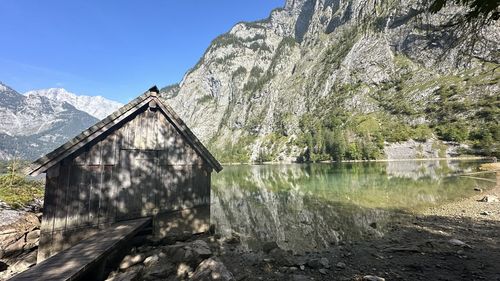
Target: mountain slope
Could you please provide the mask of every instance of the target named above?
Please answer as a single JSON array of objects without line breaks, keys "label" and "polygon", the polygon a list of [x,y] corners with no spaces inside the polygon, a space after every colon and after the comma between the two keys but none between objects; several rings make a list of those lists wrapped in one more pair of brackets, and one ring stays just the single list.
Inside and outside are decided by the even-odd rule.
[{"label": "mountain slope", "polygon": [[60,145],[83,130],[96,123],[99,120],[82,111],[78,110],[69,103],[57,101],[38,95],[32,95],[24,96],[4,84],[0,83],[0,159],[10,159],[17,157],[24,159],[34,159],[46,153]]},{"label": "mountain slope", "polygon": [[465,13],[462,8],[450,6],[436,14],[426,14],[416,1],[400,1],[382,2],[371,0],[288,0],[284,8],[274,10],[267,20],[237,24],[227,33],[214,40],[196,66],[186,74],[180,84],[164,88],[163,94],[180,115],[203,141],[208,144],[222,161],[314,160],[369,159],[387,157],[386,149],[392,143],[410,140],[430,141],[430,145],[415,145],[413,156],[437,156],[423,148],[429,146],[447,155],[443,140],[458,143],[469,152],[497,156],[500,138],[498,85],[500,75],[498,45],[500,34],[499,22],[494,22],[475,33],[454,27],[456,16]]},{"label": "mountain slope", "polygon": [[38,96],[45,97],[51,100],[59,102],[65,102],[72,105],[77,109],[81,111],[86,112],[94,117],[98,119],[103,119],[115,111],[123,105],[123,104],[107,99],[101,96],[91,96],[77,95],[69,92],[64,89],[60,88],[51,88],[49,89],[43,89],[31,91],[24,94],[27,96]]}]

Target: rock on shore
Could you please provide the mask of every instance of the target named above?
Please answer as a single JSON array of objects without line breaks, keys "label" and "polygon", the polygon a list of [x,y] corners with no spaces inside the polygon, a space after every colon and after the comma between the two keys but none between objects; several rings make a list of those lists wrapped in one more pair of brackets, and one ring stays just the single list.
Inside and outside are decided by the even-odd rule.
[{"label": "rock on shore", "polygon": [[181,242],[183,241],[174,241],[170,237],[161,241],[150,240],[143,245],[132,249],[130,254],[126,255],[121,262],[117,271],[111,273],[107,280],[109,281],[122,280],[210,280],[234,280],[234,276],[219,259],[215,257],[210,245],[205,240],[197,239],[193,241]]},{"label": "rock on shore", "polygon": [[30,211],[24,210],[16,210],[12,209],[1,201],[0,208],[0,280],[5,280],[18,273],[23,271],[36,264],[37,252],[40,234],[41,213],[34,213],[40,211],[40,204],[36,204],[35,208],[29,208]]}]

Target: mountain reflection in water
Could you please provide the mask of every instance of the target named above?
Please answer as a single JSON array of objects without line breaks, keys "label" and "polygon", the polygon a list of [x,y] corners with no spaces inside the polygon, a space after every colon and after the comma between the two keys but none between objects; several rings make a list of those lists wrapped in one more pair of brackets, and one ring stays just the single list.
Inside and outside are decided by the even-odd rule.
[{"label": "mountain reflection in water", "polygon": [[480,162],[462,161],[407,161],[405,162],[386,162],[323,164],[257,165],[226,166],[224,171],[213,177],[211,216],[217,232],[224,236],[229,236],[235,233],[240,236],[241,246],[247,250],[259,250],[263,241],[276,241],[281,248],[299,253],[306,251],[319,250],[337,241],[362,239],[368,235],[382,236],[386,228],[386,224],[399,213],[472,195],[474,186],[486,189],[495,185],[490,181],[459,177],[457,175],[478,170]]}]

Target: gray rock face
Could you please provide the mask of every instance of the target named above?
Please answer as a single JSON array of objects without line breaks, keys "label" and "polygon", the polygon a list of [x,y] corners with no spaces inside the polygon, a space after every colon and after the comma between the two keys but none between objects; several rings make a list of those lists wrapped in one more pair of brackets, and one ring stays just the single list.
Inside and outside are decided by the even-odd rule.
[{"label": "gray rock face", "polygon": [[25,93],[26,96],[36,96],[45,97],[53,101],[64,103],[65,102],[73,106],[77,109],[81,111],[85,112],[98,119],[103,119],[124,105],[123,104],[107,99],[101,96],[90,96],[78,95],[71,93],[64,89],[60,88],[51,88],[49,89],[44,89],[32,91]]},{"label": "gray rock face", "polygon": [[0,84],[0,159],[11,159],[15,157],[25,159],[34,159],[48,152],[97,122],[99,120],[83,111],[78,110],[73,106],[66,102],[56,101],[40,95],[31,95],[25,96],[18,93],[4,84]]},{"label": "gray rock face", "polygon": [[200,263],[191,277],[190,280],[196,281],[207,280],[215,280],[226,281],[235,280],[233,274],[229,271],[227,269],[223,263],[215,259],[209,258],[211,259],[207,259]]},{"label": "gray rock face", "polygon": [[[463,11],[452,6],[437,14],[429,15],[424,13],[416,1],[408,0],[388,3],[379,1],[289,0],[282,9],[275,9],[266,20],[237,24],[227,33],[214,40],[196,66],[186,74],[179,84],[165,88],[163,93],[173,107],[203,142],[209,144],[215,151],[234,146],[242,146],[251,160],[257,160],[261,151],[272,152],[274,160],[286,161],[295,159],[304,149],[292,144],[303,132],[299,124],[304,114],[312,114],[319,118],[325,105],[336,106],[352,116],[382,112],[399,119],[398,114],[385,107],[381,97],[409,100],[415,111],[424,113],[425,106],[435,98],[433,94],[439,88],[458,83],[468,90],[463,94],[471,98],[478,95],[495,95],[500,89],[495,83],[472,83],[464,77],[465,73],[476,72],[479,76],[492,66],[499,65],[495,54],[500,37],[499,25],[484,26],[477,41],[473,41],[470,33],[452,29],[447,25],[454,15]],[[432,118],[423,113],[418,119],[406,117],[403,121],[411,125],[428,124]],[[268,141],[273,135],[280,135],[282,141]],[[348,98],[342,98],[345,91]]]},{"label": "gray rock face", "polygon": [[[0,257],[2,261],[0,264],[0,280],[6,280],[16,274],[23,271],[36,264],[37,250],[40,233],[40,221],[35,214],[29,212],[21,211],[7,210],[0,206],[0,219],[4,222],[0,224]],[[12,212],[18,215],[8,214]]]}]

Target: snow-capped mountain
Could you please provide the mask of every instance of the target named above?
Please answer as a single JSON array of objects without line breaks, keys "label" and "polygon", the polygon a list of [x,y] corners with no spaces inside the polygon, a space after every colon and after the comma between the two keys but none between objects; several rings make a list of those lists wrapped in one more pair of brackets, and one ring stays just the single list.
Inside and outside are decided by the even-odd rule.
[{"label": "snow-capped mountain", "polygon": [[22,95],[8,86],[0,82],[0,159],[10,159],[14,157],[18,157],[24,159],[34,159],[50,151],[87,128],[96,123],[98,119],[83,111],[76,108],[68,102],[49,98],[42,95],[28,94],[30,95]]},{"label": "snow-capped mountain", "polygon": [[101,96],[93,96],[77,95],[66,90],[62,88],[51,88],[47,89],[43,89],[31,91],[25,93],[26,96],[36,96],[45,97],[51,100],[59,102],[66,102],[72,105],[77,109],[86,112],[91,115],[98,119],[102,119],[106,117],[115,111],[123,105],[121,103],[107,99]]}]

